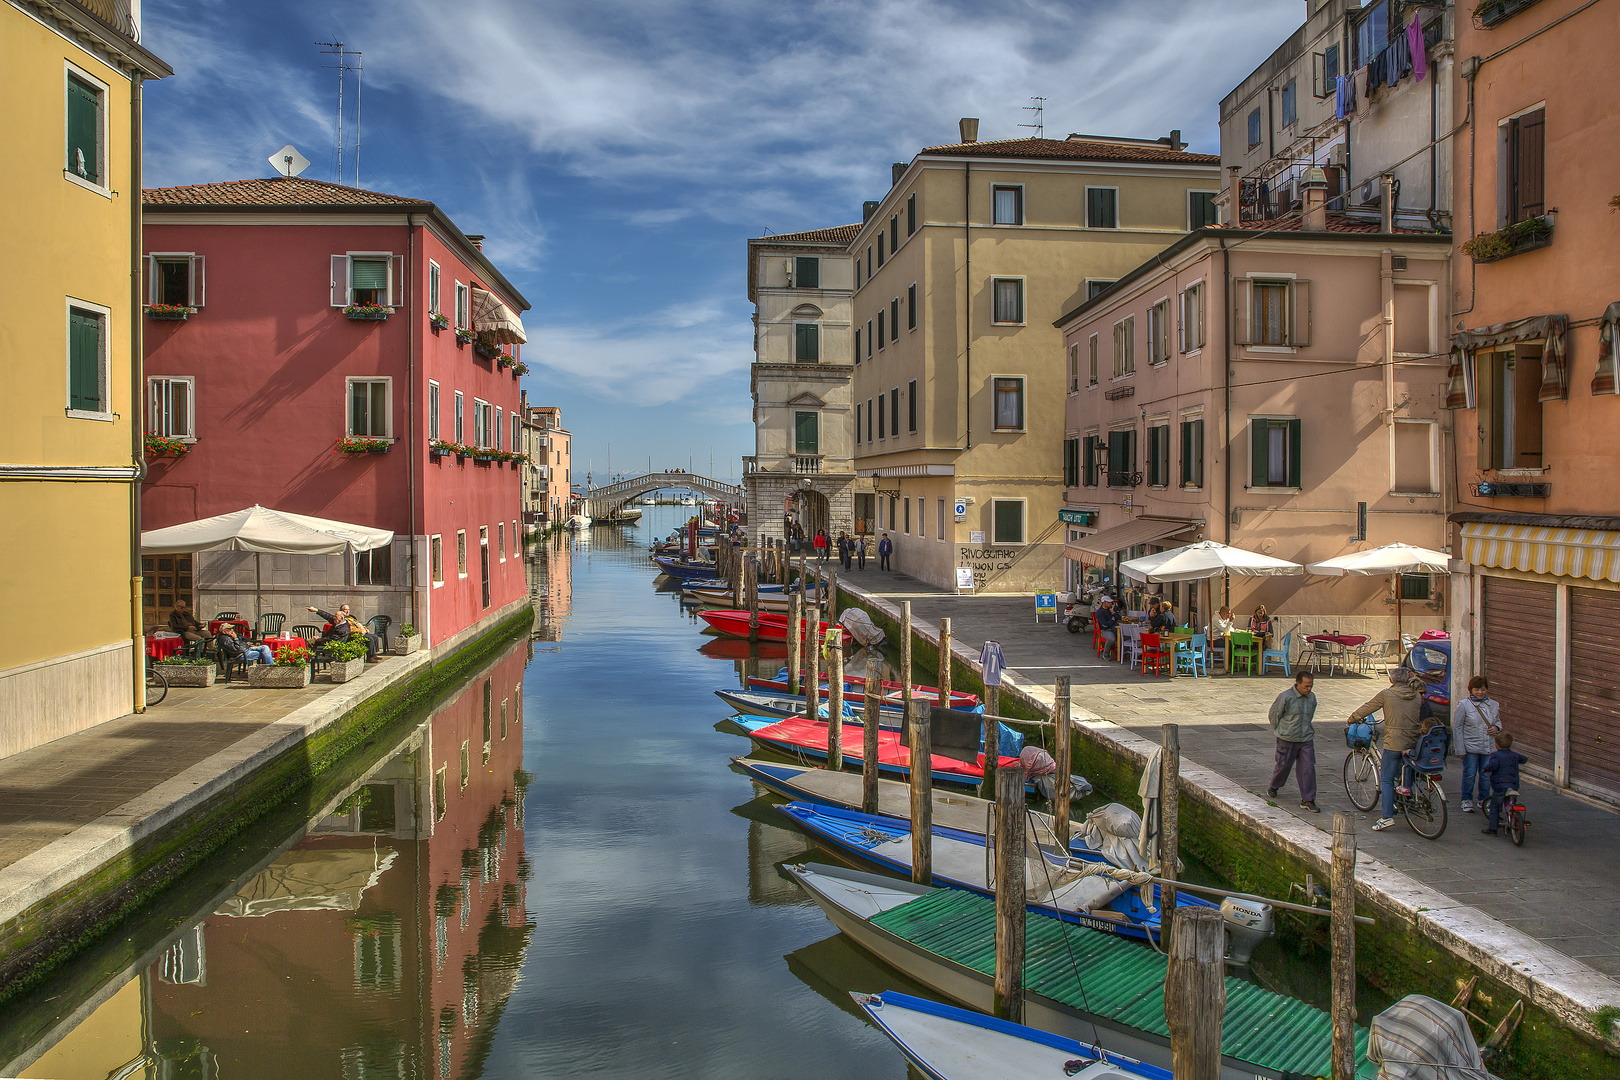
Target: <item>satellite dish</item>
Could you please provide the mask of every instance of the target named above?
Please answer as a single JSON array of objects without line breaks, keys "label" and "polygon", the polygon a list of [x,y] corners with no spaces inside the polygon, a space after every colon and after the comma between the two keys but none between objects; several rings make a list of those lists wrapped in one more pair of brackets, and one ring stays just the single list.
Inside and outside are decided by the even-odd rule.
[{"label": "satellite dish", "polygon": [[310,166],[309,160],[299,153],[293,145],[288,144],[271,155],[268,159],[277,172],[288,178],[299,175]]}]

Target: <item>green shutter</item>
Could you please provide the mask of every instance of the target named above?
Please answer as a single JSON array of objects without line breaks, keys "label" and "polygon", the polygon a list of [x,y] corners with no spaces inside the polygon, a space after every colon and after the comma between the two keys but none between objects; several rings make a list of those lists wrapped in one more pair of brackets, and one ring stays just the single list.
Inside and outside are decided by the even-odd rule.
[{"label": "green shutter", "polygon": [[796,454],[819,454],[818,425],[818,414],[814,412],[795,412],[795,444]]},{"label": "green shutter", "polygon": [[797,324],[795,328],[795,361],[800,362],[819,362],[819,327],[812,324]]},{"label": "green shutter", "polygon": [[364,259],[356,258],[352,260],[351,279],[351,287],[355,290],[365,290],[374,289],[386,294],[388,284],[387,261],[380,259]]},{"label": "green shutter", "polygon": [[70,330],[69,353],[70,376],[69,385],[69,408],[90,412],[105,412],[101,394],[101,318],[97,315],[75,309],[70,311]]},{"label": "green shutter", "polygon": [[795,271],[795,286],[799,288],[819,288],[819,259],[815,257],[797,257]]},{"label": "green shutter", "polygon": [[1302,486],[1301,479],[1301,462],[1302,422],[1297,419],[1287,420],[1289,447],[1289,469],[1288,480],[1291,487],[1298,488]]},{"label": "green shutter", "polygon": [[1251,437],[1251,486],[1258,488],[1267,486],[1268,422],[1262,419],[1250,419]]},{"label": "green shutter", "polygon": [[99,91],[69,76],[67,83],[68,112],[66,166],[67,170],[93,183],[102,184],[98,148],[100,100]]},{"label": "green shutter", "polygon": [[1083,471],[1082,486],[1096,486],[1095,474],[1097,441],[1095,436],[1087,436],[1084,441],[1082,467]]}]

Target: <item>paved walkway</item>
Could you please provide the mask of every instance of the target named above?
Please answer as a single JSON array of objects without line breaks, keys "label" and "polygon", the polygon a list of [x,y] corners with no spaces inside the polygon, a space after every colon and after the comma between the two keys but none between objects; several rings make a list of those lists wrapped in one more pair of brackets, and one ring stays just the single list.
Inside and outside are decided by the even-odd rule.
[{"label": "paved walkway", "polygon": [[[1370,831],[1375,814],[1362,814],[1357,847],[1431,888],[1478,909],[1613,978],[1620,978],[1620,859],[1620,814],[1538,784],[1528,784],[1524,793],[1532,826],[1523,849],[1482,833],[1482,815],[1460,813],[1460,766],[1452,761],[1446,777],[1450,822],[1439,841],[1423,840],[1402,821],[1381,834]],[[1089,634],[1073,635],[1049,619],[1036,625],[1033,596],[953,596],[898,573],[876,571],[841,573],[841,579],[896,602],[910,600],[914,619],[935,629],[941,617],[951,617],[953,640],[976,652],[987,637],[1001,642],[1009,670],[1028,683],[1049,685],[1058,673],[1071,675],[1075,704],[1156,743],[1162,722],[1178,722],[1183,755],[1263,797],[1271,772],[1275,741],[1265,717],[1270,703],[1291,681],[1284,675],[1157,679],[1095,657]],[[1275,804],[1324,832],[1330,832],[1333,811],[1353,811],[1342,782],[1344,717],[1388,684],[1383,674],[1321,674],[1316,678],[1319,816],[1302,810],[1292,780]]]}]

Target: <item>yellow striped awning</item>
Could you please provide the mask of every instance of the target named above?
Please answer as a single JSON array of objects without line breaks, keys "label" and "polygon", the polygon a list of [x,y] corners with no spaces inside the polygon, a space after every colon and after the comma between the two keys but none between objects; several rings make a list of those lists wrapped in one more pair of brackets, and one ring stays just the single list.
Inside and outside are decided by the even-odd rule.
[{"label": "yellow striped awning", "polygon": [[1508,525],[1469,522],[1461,525],[1462,557],[1473,565],[1552,575],[1620,582],[1620,532],[1607,530]]}]

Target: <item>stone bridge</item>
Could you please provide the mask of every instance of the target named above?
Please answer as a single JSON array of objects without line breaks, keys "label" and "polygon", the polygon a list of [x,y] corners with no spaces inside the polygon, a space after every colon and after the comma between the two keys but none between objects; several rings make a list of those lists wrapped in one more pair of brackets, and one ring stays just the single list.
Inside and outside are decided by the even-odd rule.
[{"label": "stone bridge", "polygon": [[595,517],[605,516],[630,501],[651,492],[663,489],[689,490],[736,505],[743,503],[743,487],[686,472],[655,472],[588,490],[585,496],[583,512]]}]

